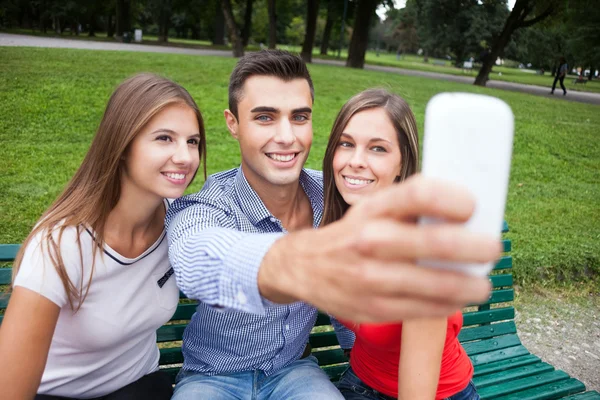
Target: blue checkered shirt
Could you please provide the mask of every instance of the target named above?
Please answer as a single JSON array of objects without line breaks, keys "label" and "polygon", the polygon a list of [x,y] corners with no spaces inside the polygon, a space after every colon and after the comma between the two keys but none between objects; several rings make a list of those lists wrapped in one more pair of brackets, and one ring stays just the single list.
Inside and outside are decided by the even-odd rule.
[{"label": "blue checkered shirt", "polygon": [[[298,302],[286,305],[275,304],[260,296],[257,284],[257,272],[264,256],[272,244],[286,232],[280,221],[271,214],[245,178],[240,168],[211,175],[200,192],[177,199],[168,211],[166,221],[169,243],[169,256],[180,289],[187,297],[200,300],[198,307],[183,335],[184,369],[210,375],[261,369],[268,376],[285,367],[301,357],[317,317],[317,309],[309,304]],[[321,172],[303,169],[300,176],[300,184],[310,200],[314,216],[313,227],[318,228],[323,214],[323,180]],[[355,335],[332,318],[333,325],[342,348],[352,348]]]}]

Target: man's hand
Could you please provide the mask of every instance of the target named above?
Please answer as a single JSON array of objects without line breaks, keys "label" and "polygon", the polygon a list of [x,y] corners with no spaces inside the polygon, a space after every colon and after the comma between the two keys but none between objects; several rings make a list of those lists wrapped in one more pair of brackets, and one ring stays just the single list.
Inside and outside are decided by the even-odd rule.
[{"label": "man's hand", "polygon": [[[419,258],[470,263],[493,261],[500,255],[501,247],[498,241],[484,235],[470,233],[459,224],[469,219],[474,210],[474,200],[464,189],[420,176],[415,176],[403,183],[394,185],[366,198],[351,208],[341,220],[317,230],[304,230],[287,235],[276,242],[265,256],[258,273],[259,290],[265,298],[278,303],[286,303],[301,300],[339,318],[359,322],[398,321],[413,317],[447,316],[467,304],[481,302],[488,298],[490,287],[489,280],[456,272],[427,268],[415,264]],[[422,226],[415,224],[418,216],[429,216],[443,219],[446,224]]]}]

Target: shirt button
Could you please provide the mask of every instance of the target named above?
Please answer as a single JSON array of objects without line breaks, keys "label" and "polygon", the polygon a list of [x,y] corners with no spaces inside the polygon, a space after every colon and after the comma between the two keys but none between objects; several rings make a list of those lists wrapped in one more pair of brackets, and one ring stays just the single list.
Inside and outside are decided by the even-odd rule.
[{"label": "shirt button", "polygon": [[270,221],[274,223],[277,222],[277,219],[273,217],[270,217]]},{"label": "shirt button", "polygon": [[286,324],[285,328],[287,329],[285,330],[289,330],[290,329],[289,324]]},{"label": "shirt button", "polygon": [[278,353],[275,357],[275,358],[279,358],[280,356]]},{"label": "shirt button", "polygon": [[237,298],[240,304],[245,304],[247,303],[247,299],[246,295],[242,292],[239,292],[237,296]]}]

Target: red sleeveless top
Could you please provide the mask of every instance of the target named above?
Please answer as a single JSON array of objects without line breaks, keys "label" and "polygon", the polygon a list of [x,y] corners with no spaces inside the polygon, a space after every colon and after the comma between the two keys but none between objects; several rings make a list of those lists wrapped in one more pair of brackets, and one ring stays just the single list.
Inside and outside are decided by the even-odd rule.
[{"label": "red sleeveless top", "polygon": [[[378,391],[389,396],[398,397],[398,376],[401,342],[402,324],[365,324],[355,325],[344,321],[345,325],[356,333],[356,340],[352,350],[350,363],[354,372],[365,384]],[[443,399],[451,396],[466,388],[473,375],[473,367],[464,349],[460,344],[457,337],[463,323],[463,317],[460,310],[448,318],[446,338],[442,356],[440,375],[437,391],[436,399]]]}]

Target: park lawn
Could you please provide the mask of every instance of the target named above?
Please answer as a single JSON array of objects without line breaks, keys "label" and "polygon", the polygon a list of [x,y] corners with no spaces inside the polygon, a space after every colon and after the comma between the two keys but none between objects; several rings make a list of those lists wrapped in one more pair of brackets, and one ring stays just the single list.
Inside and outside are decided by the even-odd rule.
[{"label": "park lawn", "polygon": [[[367,64],[393,67],[454,75],[463,75],[475,78],[478,70],[468,71],[455,67],[450,60],[431,58],[425,63],[422,56],[411,54],[403,54],[398,60],[395,54],[384,52],[378,54],[370,49],[365,56]],[[489,79],[533,85],[551,87],[554,79],[550,74],[540,75],[515,68],[500,66],[495,66],[489,76]],[[203,49],[231,50],[231,46],[225,45],[217,46],[206,40],[201,40],[170,38],[168,43],[160,43],[156,36],[143,34],[143,45],[157,45]],[[66,32],[61,35],[49,30],[46,34],[34,30],[20,29],[3,29],[2,31],[9,33],[51,37],[59,37],[67,39],[103,41],[113,42],[114,38],[108,38],[104,32],[98,32],[96,36],[90,37],[86,34],[76,35]],[[576,76],[570,75],[564,81],[565,86],[568,90],[600,93],[600,79],[589,81],[585,85],[572,83]],[[313,57],[325,59],[346,60],[347,56],[347,49],[342,50],[338,59],[337,52],[330,50],[327,55],[321,55],[319,47],[314,47],[313,52]],[[280,44],[277,48],[299,53],[302,47],[297,45]],[[259,45],[250,43],[245,50],[252,51],[259,51]],[[562,93],[559,86],[558,94]]]},{"label": "park lawn", "polygon": [[[208,136],[208,174],[240,165],[237,144],[227,132],[221,113],[227,105],[227,83],[235,59],[168,54],[115,52],[85,50],[0,47],[0,118],[1,161],[0,200],[0,243],[20,243],[40,215],[58,194],[81,162],[99,122],[110,93],[125,78],[137,72],[148,71],[162,74],[184,85],[197,101],[204,115]],[[600,281],[600,212],[598,207],[600,174],[600,147],[598,143],[599,112],[597,106],[576,103],[443,81],[322,65],[310,65],[316,93],[314,111],[314,134],[313,147],[307,166],[320,169],[329,131],[338,110],[350,96],[367,87],[382,86],[400,94],[411,104],[422,132],[426,102],[437,93],[447,91],[465,91],[498,96],[511,106],[516,118],[514,154],[506,216],[511,229],[509,236],[513,241],[516,276],[520,283],[552,284],[586,280],[597,287]],[[204,179],[199,175],[188,191],[199,191]]]}]

